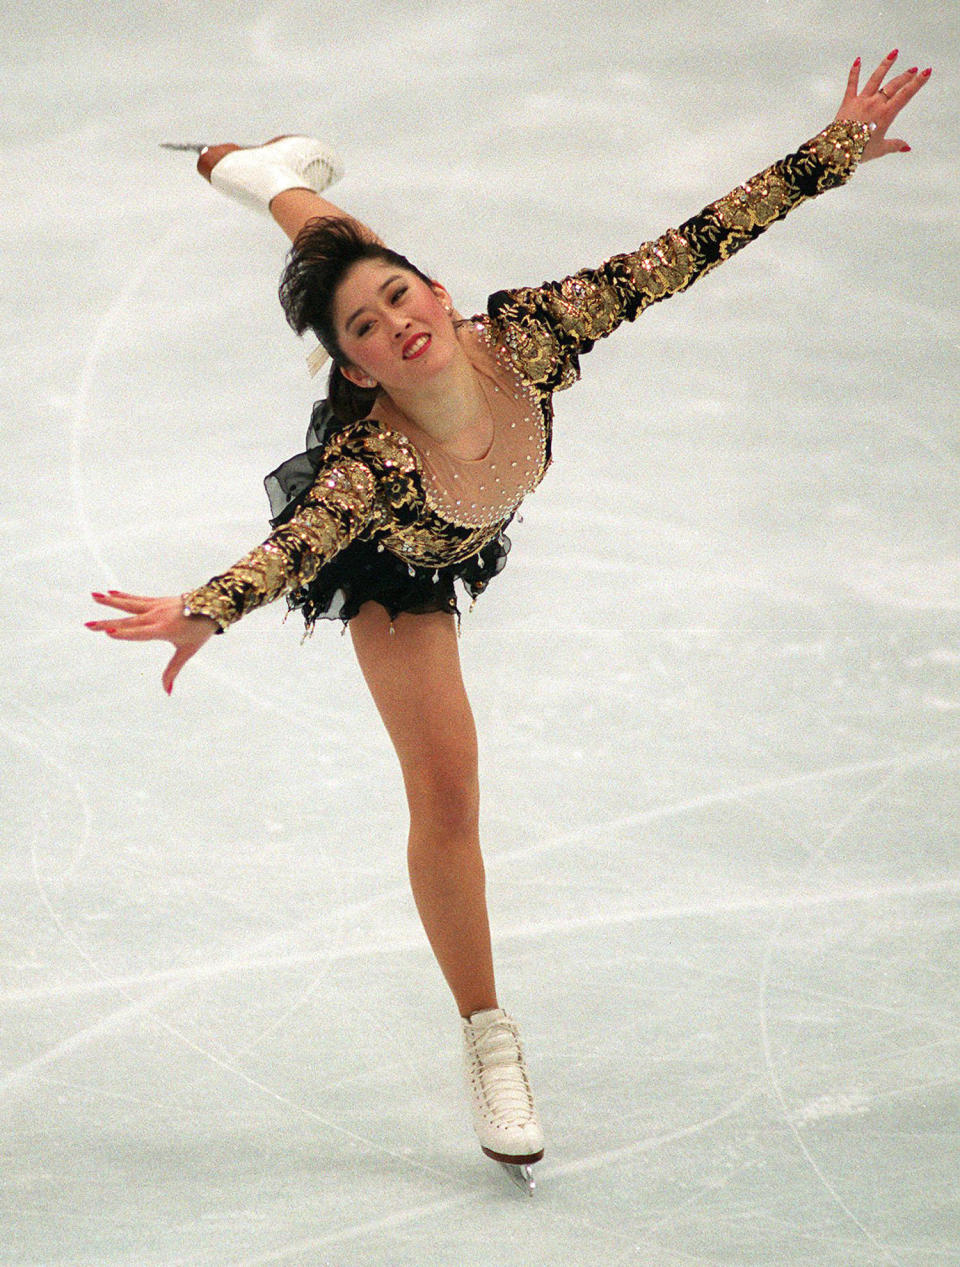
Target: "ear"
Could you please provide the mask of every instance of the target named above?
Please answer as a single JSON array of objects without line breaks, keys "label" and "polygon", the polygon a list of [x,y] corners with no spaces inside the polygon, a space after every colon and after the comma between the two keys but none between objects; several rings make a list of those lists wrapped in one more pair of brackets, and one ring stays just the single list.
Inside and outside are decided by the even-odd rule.
[{"label": "ear", "polygon": [[355,366],[351,365],[340,365],[339,371],[343,377],[355,386],[366,389],[372,389],[378,387],[377,381]]},{"label": "ear", "polygon": [[431,287],[437,297],[446,311],[452,315],[453,311],[453,305],[449,294],[445,288],[437,281],[431,281]]}]

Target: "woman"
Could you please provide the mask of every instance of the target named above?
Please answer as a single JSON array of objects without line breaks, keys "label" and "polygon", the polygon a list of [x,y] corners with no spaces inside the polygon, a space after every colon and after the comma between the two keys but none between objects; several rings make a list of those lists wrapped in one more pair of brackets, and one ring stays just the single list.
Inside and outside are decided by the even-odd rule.
[{"label": "woman", "polygon": [[910,149],[903,141],[886,137],[891,122],[931,75],[913,68],[886,81],[898,53],[892,52],[859,90],[859,59],[852,65],[838,117],[818,137],[658,240],[556,284],[492,295],[486,316],[460,320],[446,291],[320,194],[340,174],[336,158],[319,143],[300,137],[279,138],[253,150],[224,145],[202,151],[198,167],[220,190],[270,213],[294,242],[281,284],[281,302],[297,333],[312,329],[332,359],[328,399],[315,409],[306,452],[267,478],[276,511],[272,536],[226,572],[182,597],[150,598],[122,593],[94,594],[97,602],[127,614],[87,625],[118,640],[167,639],[176,649],[162,676],[168,694],[181,669],[209,638],[253,608],[284,594],[308,619],[339,618],[348,623],[360,666],[400,760],[410,813],[409,872],[423,926],[461,1014],[474,1123],[484,1152],[514,1168],[532,1188],[528,1166],[543,1156],[543,1139],[514,1022],[500,1009],[495,987],[478,827],[477,743],[458,656],[456,579],[476,597],[504,564],[509,544],[503,532],[524,496],[538,484],[549,465],[553,393],[578,379],[580,354],[647,305],[684,289],[801,202],[848,179],[858,162]]}]

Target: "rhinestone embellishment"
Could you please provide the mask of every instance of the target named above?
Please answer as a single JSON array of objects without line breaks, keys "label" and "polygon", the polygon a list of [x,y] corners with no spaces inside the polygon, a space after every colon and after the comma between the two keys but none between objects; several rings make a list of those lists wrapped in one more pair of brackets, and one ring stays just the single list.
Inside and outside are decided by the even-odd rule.
[{"label": "rhinestone embellishment", "polygon": [[[445,454],[441,460],[448,478],[443,480],[428,462],[424,489],[428,506],[443,519],[462,527],[480,528],[496,526],[513,513],[522,501],[540,482],[546,461],[546,431],[538,391],[522,379],[509,357],[509,353],[495,341],[483,321],[474,321],[471,326],[483,348],[491,354],[498,370],[506,374],[516,390],[490,382],[493,409],[494,437],[488,458],[468,461]],[[511,406],[512,417],[507,421],[497,407],[501,401]],[[507,447],[505,459],[498,464],[496,450]],[[509,470],[509,478],[500,475],[498,470]],[[521,406],[519,418],[514,411],[517,405]]]}]

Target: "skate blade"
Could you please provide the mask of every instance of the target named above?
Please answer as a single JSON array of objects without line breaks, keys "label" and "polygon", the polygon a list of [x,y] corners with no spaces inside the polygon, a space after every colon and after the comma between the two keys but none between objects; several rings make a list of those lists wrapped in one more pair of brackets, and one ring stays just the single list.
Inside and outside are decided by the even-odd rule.
[{"label": "skate blade", "polygon": [[181,143],[161,142],[160,147],[169,150],[183,152],[191,152],[199,154],[209,147],[208,145],[195,143]]},{"label": "skate blade", "polygon": [[513,1183],[530,1197],[533,1197],[536,1187],[536,1182],[533,1176],[531,1166],[527,1164],[517,1164],[500,1161],[500,1165],[506,1172]]}]

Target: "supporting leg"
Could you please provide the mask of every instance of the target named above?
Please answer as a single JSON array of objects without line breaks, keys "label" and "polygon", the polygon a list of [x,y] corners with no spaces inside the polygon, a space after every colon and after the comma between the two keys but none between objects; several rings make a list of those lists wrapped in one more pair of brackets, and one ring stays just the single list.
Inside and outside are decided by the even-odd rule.
[{"label": "supporting leg", "polygon": [[410,813],[408,864],[414,897],[425,931],[462,1016],[497,1007],[483,867],[479,839],[479,801],[476,729],[462,679],[454,617],[446,613],[398,616],[392,626],[387,613],[379,604],[367,603],[349,626],[359,664],[399,757]]},{"label": "supporting leg", "polygon": [[359,663],[400,759],[410,811],[409,865],[412,888],[424,928],[461,1013],[468,1086],[475,1126],[482,1150],[502,1166],[523,1191],[532,1196],[534,1185],[530,1165],[544,1155],[543,1134],[532,1098],[515,1024],[497,1005],[478,826],[479,808],[475,727],[462,679],[454,617],[446,613],[398,616],[393,623],[380,605],[368,602],[350,625]]}]

